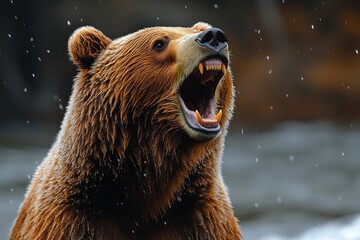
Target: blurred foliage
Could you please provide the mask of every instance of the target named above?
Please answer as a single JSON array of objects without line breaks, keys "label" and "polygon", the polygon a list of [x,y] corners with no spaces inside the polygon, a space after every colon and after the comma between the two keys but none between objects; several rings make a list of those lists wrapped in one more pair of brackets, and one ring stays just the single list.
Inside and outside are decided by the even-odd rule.
[{"label": "blurred foliage", "polygon": [[359,2],[330,0],[318,1],[259,0],[255,1],[173,1],[128,1],[92,0],[88,1],[72,0],[59,1],[21,0],[8,0],[0,2],[0,122],[3,127],[9,124],[26,124],[27,121],[50,124],[58,127],[66,107],[76,69],[68,60],[67,49],[67,39],[78,26],[91,25],[101,30],[111,38],[116,38],[144,27],[158,25],[181,26],[190,26],[198,21],[204,21],[222,29],[227,33],[232,51],[232,67],[235,79],[236,91],[236,103],[235,120],[250,124],[267,124],[285,120],[315,120],[319,119],[348,121],[359,120],[360,114],[358,107],[360,103],[360,27]]}]

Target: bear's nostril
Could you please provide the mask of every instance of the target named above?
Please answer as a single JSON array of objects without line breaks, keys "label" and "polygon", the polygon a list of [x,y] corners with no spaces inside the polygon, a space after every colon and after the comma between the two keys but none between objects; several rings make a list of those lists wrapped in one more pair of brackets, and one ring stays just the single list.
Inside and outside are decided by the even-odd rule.
[{"label": "bear's nostril", "polygon": [[226,47],[227,45],[227,41],[228,41],[226,36],[222,30],[217,28],[210,28],[200,33],[196,39],[196,42],[200,45],[214,50],[219,51]]}]

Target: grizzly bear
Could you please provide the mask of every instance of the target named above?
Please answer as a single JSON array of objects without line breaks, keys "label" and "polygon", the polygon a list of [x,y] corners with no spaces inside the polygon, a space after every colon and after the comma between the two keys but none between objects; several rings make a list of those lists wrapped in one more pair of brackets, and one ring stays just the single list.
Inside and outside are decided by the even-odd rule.
[{"label": "grizzly bear", "polygon": [[238,223],[234,215],[221,173],[221,163],[224,140],[233,109],[233,82],[229,64],[229,51],[227,38],[222,30],[200,22],[189,28],[177,27],[152,27],[112,40],[93,27],[82,27],[76,30],[70,38],[68,44],[70,58],[78,69],[68,107],[56,140],[45,159],[39,166],[29,187],[10,236],[11,240],[28,239],[102,239],[241,239]]}]

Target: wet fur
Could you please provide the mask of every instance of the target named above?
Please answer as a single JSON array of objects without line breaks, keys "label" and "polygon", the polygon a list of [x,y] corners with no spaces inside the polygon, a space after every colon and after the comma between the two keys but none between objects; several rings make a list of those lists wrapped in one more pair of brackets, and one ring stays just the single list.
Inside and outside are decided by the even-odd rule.
[{"label": "wet fur", "polygon": [[237,221],[234,216],[220,172],[220,164],[226,131],[233,107],[233,88],[230,71],[221,80],[216,97],[219,107],[223,109],[222,132],[218,137],[210,141],[198,142],[183,131],[177,92],[179,74],[177,58],[176,44],[170,44],[164,53],[155,54],[149,47],[156,38],[165,33],[171,39],[176,39],[188,34],[199,32],[207,28],[207,24],[200,23],[191,28],[149,28],[113,41],[104,36],[101,32],[91,27],[78,29],[69,40],[69,51],[71,58],[79,69],[68,108],[56,141],[43,162],[38,168],[29,188],[11,233],[10,239],[195,239],[241,239]]}]

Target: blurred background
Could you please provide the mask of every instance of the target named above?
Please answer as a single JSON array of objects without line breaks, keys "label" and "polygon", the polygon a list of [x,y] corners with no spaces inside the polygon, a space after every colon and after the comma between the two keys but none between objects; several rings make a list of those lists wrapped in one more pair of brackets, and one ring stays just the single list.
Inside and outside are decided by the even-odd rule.
[{"label": "blurred background", "polygon": [[283,0],[231,1],[188,1],[140,0],[127,1],[94,0],[84,1],[77,0],[45,1],[3,0],[0,4],[0,234],[2,239],[6,238],[32,175],[54,140],[66,108],[76,70],[68,59],[67,50],[67,39],[78,26],[91,25],[99,29],[111,38],[116,38],[144,27],[160,25],[175,26],[190,26],[199,21],[204,21],[224,30],[228,37],[232,56],[232,67],[236,89],[236,109],[226,144],[223,162],[223,172],[233,205],[245,239],[278,240],[323,239],[360,239],[360,35],[360,5],[358,1],[314,0],[297,1]]}]

